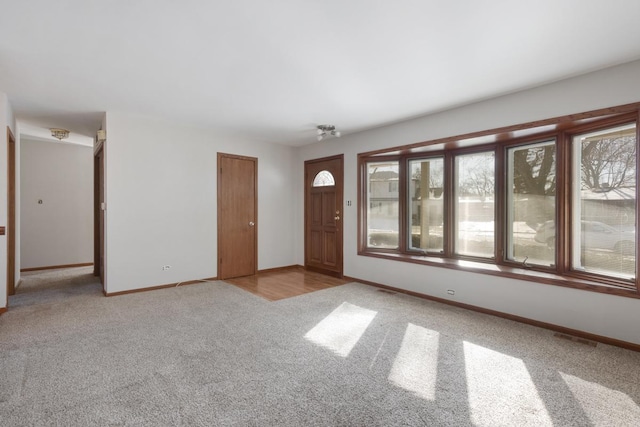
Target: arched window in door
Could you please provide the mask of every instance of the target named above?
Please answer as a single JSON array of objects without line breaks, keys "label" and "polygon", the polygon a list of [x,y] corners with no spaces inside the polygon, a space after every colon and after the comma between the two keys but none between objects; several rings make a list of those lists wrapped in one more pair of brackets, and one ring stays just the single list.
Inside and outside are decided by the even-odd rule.
[{"label": "arched window in door", "polygon": [[335,180],[333,176],[330,172],[326,170],[321,170],[315,177],[313,183],[313,187],[334,186],[335,184]]}]

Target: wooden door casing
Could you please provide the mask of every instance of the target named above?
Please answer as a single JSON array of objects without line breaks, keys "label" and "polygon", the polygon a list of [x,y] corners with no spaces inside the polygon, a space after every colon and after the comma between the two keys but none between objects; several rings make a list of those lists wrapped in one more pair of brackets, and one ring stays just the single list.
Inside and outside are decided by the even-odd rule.
[{"label": "wooden door casing", "polygon": [[104,269],[104,223],[105,213],[103,208],[104,204],[104,143],[96,150],[94,156],[94,272],[94,276],[98,276],[105,292]]},{"label": "wooden door casing", "polygon": [[6,234],[7,236],[7,296],[14,295],[15,291],[16,232],[16,155],[15,138],[9,127],[7,127],[8,159],[7,172],[8,185],[7,200],[8,205]]},{"label": "wooden door casing", "polygon": [[257,270],[257,158],[218,153],[218,277],[222,279],[246,276],[256,274]]},{"label": "wooden door casing", "polygon": [[[305,267],[342,278],[343,268],[343,231],[342,227],[343,183],[343,155],[314,160],[305,162]],[[320,171],[328,171],[334,177],[335,185],[313,187],[313,183],[315,178]]]}]

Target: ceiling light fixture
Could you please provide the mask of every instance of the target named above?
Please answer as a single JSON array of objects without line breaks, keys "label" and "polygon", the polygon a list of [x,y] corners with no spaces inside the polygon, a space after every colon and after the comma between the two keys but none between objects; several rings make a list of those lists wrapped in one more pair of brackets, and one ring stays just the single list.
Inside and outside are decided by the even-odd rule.
[{"label": "ceiling light fixture", "polygon": [[327,136],[327,134],[337,137],[341,137],[341,132],[335,130],[335,126],[333,125],[318,125],[317,128],[317,134],[318,132],[317,140],[320,141],[325,137]]},{"label": "ceiling light fixture", "polygon": [[56,138],[60,140],[69,137],[70,131],[65,129],[57,128],[52,128],[50,129],[51,133],[51,136]]}]

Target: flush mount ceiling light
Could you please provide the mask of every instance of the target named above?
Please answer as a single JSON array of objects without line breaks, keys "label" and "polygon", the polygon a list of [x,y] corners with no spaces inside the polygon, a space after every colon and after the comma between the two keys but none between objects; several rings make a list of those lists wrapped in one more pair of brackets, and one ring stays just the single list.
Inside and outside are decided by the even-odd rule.
[{"label": "flush mount ceiling light", "polygon": [[325,137],[327,136],[327,134],[337,137],[338,137],[342,136],[340,132],[335,130],[335,126],[333,125],[318,125],[317,128],[317,134],[318,132],[317,140],[320,141]]},{"label": "flush mount ceiling light", "polygon": [[65,129],[57,128],[52,128],[50,129],[52,137],[54,137],[60,140],[69,137],[70,131]]}]

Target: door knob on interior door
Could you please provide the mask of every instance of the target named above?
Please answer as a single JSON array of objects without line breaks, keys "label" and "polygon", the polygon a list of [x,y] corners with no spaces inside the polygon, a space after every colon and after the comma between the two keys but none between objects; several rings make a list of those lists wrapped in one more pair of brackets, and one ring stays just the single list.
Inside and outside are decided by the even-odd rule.
[{"label": "door knob on interior door", "polygon": [[336,220],[340,220],[340,217],[339,216],[335,216],[334,219],[334,220],[338,221]]},{"label": "door knob on interior door", "polygon": [[249,223],[250,226],[254,226],[256,224],[252,221],[250,222]]}]

